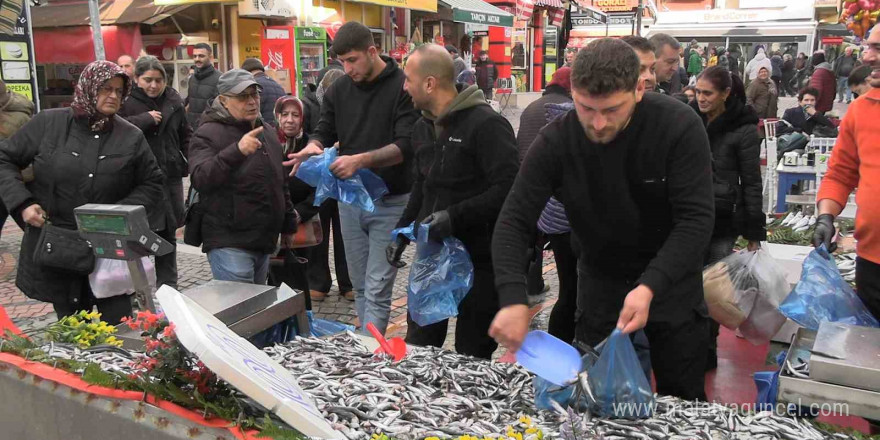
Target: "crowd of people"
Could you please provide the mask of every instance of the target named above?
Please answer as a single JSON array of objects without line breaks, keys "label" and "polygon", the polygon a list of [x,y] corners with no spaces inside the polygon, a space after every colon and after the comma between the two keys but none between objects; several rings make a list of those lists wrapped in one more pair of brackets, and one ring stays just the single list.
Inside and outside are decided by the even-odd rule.
[{"label": "crowd of people", "polygon": [[[384,333],[388,326],[395,278],[411,241],[391,231],[411,223],[428,226],[428,240],[460,239],[475,266],[473,286],[459,306],[454,348],[461,353],[489,359],[499,345],[518,351],[529,328],[529,267],[546,242],[554,252],[561,289],[549,323],[550,332],[564,340],[595,346],[617,328],[632,335],[645,366],[654,372],[659,393],[704,400],[703,373],[715,366],[718,325],[708,318],[701,280],[702,268],[731,254],[740,236],[756,251],[765,237],[758,120],[774,114],[787,59],[759,51],[740,76],[723,48],[711,48],[706,65],[702,48],[684,47],[670,35],[597,40],[567,58],[540,98],[522,112],[519,133],[487,103],[497,70],[486,57],[478,61],[474,83],[459,80],[468,69],[455,50],[428,43],[412,51],[402,69],[394,59],[380,54],[367,27],[351,21],[340,28],[333,41],[331,61],[314,90],[302,99],[285,94],[257,59],[221,74],[214,67],[210,46],[199,45],[186,100],[169,86],[163,66],[153,57],[92,62],[81,74],[72,108],[44,110],[25,123],[31,107],[6,105],[23,115],[8,120],[0,150],[0,194],[11,215],[25,227],[16,284],[29,298],[51,302],[60,318],[95,305],[109,323],[132,313],[128,297],[95,298],[87,275],[38,264],[33,257],[44,228],[76,229],[73,209],[87,202],[144,205],[152,228],[174,244],[177,228],[185,226],[185,242],[202,246],[215,279],[264,284],[269,277],[271,257],[289,250],[308,260],[306,283],[310,301],[322,301],[330,291],[329,248],[331,226],[339,292],[354,303],[361,329],[369,323]],[[880,264],[877,203],[876,122],[880,110],[880,33],[873,33],[861,58],[863,65],[819,62],[814,73],[845,74],[859,96],[840,128],[842,134],[820,192],[816,244],[832,245],[835,219],[855,186],[860,186],[857,226],[859,294],[874,315],[880,316]],[[332,199],[314,207],[315,189],[295,176],[303,162],[335,145],[339,155],[329,168],[338,179],[348,179],[364,168],[375,173],[389,189],[370,212]],[[785,112],[794,129],[809,131],[831,123],[823,114],[824,90],[806,87],[798,95],[798,107]],[[406,342],[441,347],[447,336],[447,320],[422,327],[408,317]],[[295,231],[318,217],[325,239],[319,246],[297,248]],[[156,258],[158,283],[177,286],[176,255]],[[185,203],[182,179],[189,175],[192,189]]]}]

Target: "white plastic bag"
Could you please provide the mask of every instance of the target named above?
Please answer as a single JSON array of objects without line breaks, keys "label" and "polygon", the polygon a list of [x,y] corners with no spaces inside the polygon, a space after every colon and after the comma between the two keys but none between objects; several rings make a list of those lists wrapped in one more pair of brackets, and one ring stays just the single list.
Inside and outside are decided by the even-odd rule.
[{"label": "white plastic bag", "polygon": [[[135,290],[129,269],[125,260],[121,260],[97,258],[94,271],[89,276],[90,285],[95,297],[99,299],[128,294],[132,294]],[[149,284],[152,290],[156,290],[157,279],[154,265],[149,257],[142,257],[142,260]]]},{"label": "white plastic bag", "polygon": [[[710,315],[721,324],[731,329],[738,328],[745,338],[756,345],[768,342],[787,321],[778,308],[790,291],[790,286],[785,276],[785,272],[767,251],[760,249],[754,252],[742,251],[730,255],[714,266],[704,271],[704,293]],[[709,279],[716,279],[715,283],[709,283]],[[722,271],[720,282],[718,271]]]}]

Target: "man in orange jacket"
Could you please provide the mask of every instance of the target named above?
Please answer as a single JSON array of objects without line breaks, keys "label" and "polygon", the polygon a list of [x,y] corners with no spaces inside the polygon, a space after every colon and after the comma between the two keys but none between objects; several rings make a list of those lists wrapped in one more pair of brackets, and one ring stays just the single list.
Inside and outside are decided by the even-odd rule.
[{"label": "man in orange jacket", "polygon": [[868,46],[864,54],[864,64],[871,66],[872,72],[868,79],[872,89],[851,104],[840,128],[839,136],[829,163],[828,171],[823,180],[817,196],[819,216],[813,239],[814,246],[825,244],[831,251],[836,246],[832,243],[835,233],[833,222],[835,217],[840,214],[854,188],[858,187],[856,202],[858,206],[855,235],[858,240],[856,274],[857,293],[872,314],[880,319],[880,126],[877,122],[880,117],[880,30],[875,29],[866,42]]}]

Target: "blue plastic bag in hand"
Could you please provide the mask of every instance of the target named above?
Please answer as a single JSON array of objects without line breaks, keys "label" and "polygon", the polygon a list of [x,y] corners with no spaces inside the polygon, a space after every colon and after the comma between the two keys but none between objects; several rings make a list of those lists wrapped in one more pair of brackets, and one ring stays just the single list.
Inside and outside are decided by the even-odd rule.
[{"label": "blue plastic bag in hand", "polygon": [[335,146],[324,150],[323,154],[313,156],[302,163],[296,174],[297,178],[316,188],[314,206],[319,206],[329,197],[350,205],[372,213],[375,209],[374,202],[389,192],[387,187],[382,179],[369,170],[365,169],[358,170],[352,178],[342,180],[336,177],[329,168],[339,155]]},{"label": "blue plastic bag in hand", "polygon": [[[555,409],[551,402],[554,401],[564,408],[569,407],[574,408],[580,411],[586,410],[587,406],[587,401],[586,394],[580,393],[575,403],[577,387],[576,383],[561,387],[550,382],[537,375],[533,377],[533,385],[535,393],[535,407],[542,410],[553,410]],[[581,367],[580,371],[588,370],[597,361],[597,357],[594,353],[588,352],[581,357]]]},{"label": "blue plastic bag in hand", "polygon": [[832,256],[828,252],[824,244],[810,253],[805,260],[800,280],[792,292],[780,306],[780,311],[798,324],[811,330],[817,331],[821,322],[826,321],[869,327],[880,327],[877,318],[872,315],[847,282],[842,278]]},{"label": "blue plastic bag in hand", "polygon": [[426,326],[458,315],[458,305],[469,292],[473,284],[474,270],[470,257],[462,242],[454,237],[445,238],[441,244],[428,239],[428,225],[424,224],[419,227],[417,236],[413,237],[413,226],[392,230],[393,240],[400,233],[416,241],[416,255],[410,270],[407,307],[411,318],[420,326]]},{"label": "blue plastic bag in hand", "polygon": [[588,382],[592,392],[590,407],[591,412],[602,417],[631,418],[647,418],[653,413],[654,398],[651,386],[645,375],[628,335],[622,333],[619,329],[615,329],[605,342],[598,360],[589,370]]}]

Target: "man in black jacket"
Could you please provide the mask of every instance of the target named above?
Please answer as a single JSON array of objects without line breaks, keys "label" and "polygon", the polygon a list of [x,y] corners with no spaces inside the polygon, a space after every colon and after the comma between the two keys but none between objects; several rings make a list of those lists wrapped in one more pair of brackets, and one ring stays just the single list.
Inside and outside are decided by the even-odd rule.
[{"label": "man in black jacket", "polygon": [[387,328],[390,311],[392,290],[397,269],[386,262],[385,249],[391,241],[391,232],[403,212],[408,200],[411,184],[409,163],[412,157],[411,138],[413,125],[418,117],[409,95],[403,89],[405,75],[392,58],[379,55],[369,28],[357,22],[347,22],[337,33],[333,47],[343,64],[346,75],[336,80],[325,93],[321,109],[321,118],[307,146],[300,152],[292,155],[285,165],[292,166],[294,175],[302,161],[339,142],[339,156],[329,169],[340,179],[350,178],[361,168],[369,169],[382,178],[390,193],[374,203],[375,211],[367,212],[346,204],[339,203],[341,226],[358,315],[361,325],[371,322],[382,332]]},{"label": "man in black jacket", "polygon": [[259,89],[251,74],[241,69],[234,69],[223,74],[218,83],[219,96],[204,115],[203,122],[193,136],[190,147],[189,164],[192,184],[200,193],[199,209],[203,212],[202,224],[203,252],[207,253],[214,279],[259,284],[266,284],[270,255],[275,251],[280,233],[282,247],[290,247],[296,227],[295,211],[291,202],[283,161],[283,151],[275,130],[260,123],[259,116],[260,100]]},{"label": "man in black jacket", "polygon": [[273,79],[266,75],[264,66],[260,60],[255,58],[248,58],[242,65],[242,69],[251,73],[260,88],[260,98],[261,102],[260,109],[261,115],[263,122],[273,126],[277,126],[274,109],[274,105],[279,99],[287,94],[280,84]]},{"label": "man in black jacket", "polygon": [[667,94],[672,95],[680,92],[682,88],[679,71],[680,61],[681,44],[672,36],[661,33],[653,34],[649,40],[654,49],[656,58],[655,73],[657,84],[657,90]]},{"label": "man in black jacket", "polygon": [[[514,134],[510,123],[490,107],[476,85],[456,89],[453,60],[443,47],[433,44],[418,47],[410,56],[405,67],[406,80],[405,87],[423,116],[414,126],[412,142],[416,153],[415,162],[416,178],[407,207],[396,227],[404,227],[413,222],[429,225],[429,239],[440,242],[447,237],[454,236],[463,242],[473,262],[475,271],[473,287],[460,304],[456,328],[455,347],[459,353],[490,359],[498,344],[488,335],[489,324],[499,308],[492,270],[490,238],[499,211],[516,175],[518,166]],[[407,343],[442,347],[447,334],[447,320],[421,327],[408,315]],[[399,259],[409,241],[401,235],[386,250],[389,263],[399,267],[404,265]]]},{"label": "man in black jacket", "polygon": [[186,99],[187,119],[194,130],[198,128],[201,116],[210,105],[214,98],[218,96],[218,81],[221,74],[213,67],[213,55],[211,46],[205,43],[200,43],[195,45],[193,52],[193,58],[196,69],[194,73],[189,80]]},{"label": "man in black jacket", "polygon": [[572,72],[572,94],[576,109],[545,126],[529,150],[496,224],[492,252],[501,309],[491,325],[490,334],[509,349],[518,350],[528,330],[529,318],[526,295],[525,260],[531,234],[548,199],[553,195],[564,204],[572,229],[581,243],[576,340],[594,347],[616,328],[628,334],[644,327],[651,346],[651,359],[659,393],[690,399],[705,399],[703,378],[708,340],[708,323],[702,288],[702,258],[712,233],[715,216],[708,137],[697,114],[681,102],[662,94],[645,93],[644,82],[639,80],[640,63],[636,53],[620,40],[603,39],[592,42],[578,53]]},{"label": "man in black jacket", "polygon": [[786,109],[782,119],[789,124],[780,121],[777,125],[777,133],[782,134],[789,133],[794,131],[801,132],[811,135],[817,126],[822,126],[826,127],[830,130],[836,130],[833,124],[823,113],[816,110],[815,106],[819,92],[817,89],[809,87],[801,90],[798,94],[798,106]]},{"label": "man in black jacket", "polygon": [[328,61],[326,66],[320,70],[316,82],[320,84],[326,74],[330,70],[339,70],[344,71],[343,65],[338,59],[337,53],[331,47],[328,51]]}]

